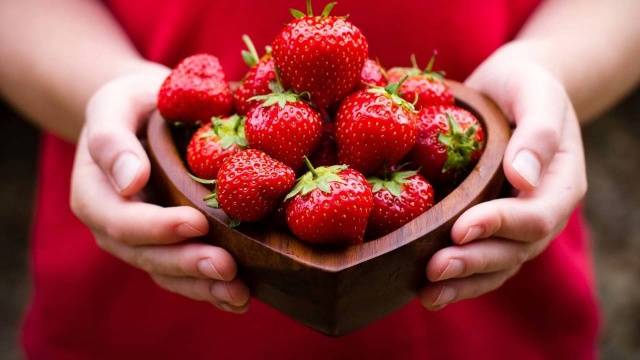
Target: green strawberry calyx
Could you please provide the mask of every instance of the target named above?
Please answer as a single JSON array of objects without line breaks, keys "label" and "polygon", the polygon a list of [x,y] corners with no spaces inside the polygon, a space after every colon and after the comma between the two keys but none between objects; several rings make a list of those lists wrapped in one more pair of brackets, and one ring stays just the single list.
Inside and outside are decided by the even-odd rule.
[{"label": "green strawberry calyx", "polygon": [[235,145],[241,148],[247,147],[247,143],[244,130],[245,117],[235,114],[225,119],[217,117],[212,117],[212,129],[202,134],[200,138],[205,138],[218,137],[220,145],[223,149],[227,149]]},{"label": "green strawberry calyx", "polygon": [[[260,60],[259,54],[258,54],[256,49],[252,41],[247,34],[242,35],[242,39],[247,49],[241,51],[241,55],[243,60],[247,66],[251,68],[257,65]],[[265,46],[266,56],[271,54],[272,50],[271,46]]]},{"label": "green strawberry calyx", "polygon": [[[313,17],[314,15],[312,4],[312,0],[306,0],[306,13],[296,9],[290,9],[290,13],[294,18],[299,19],[306,17]],[[322,11],[320,16],[324,18],[328,17],[335,6],[338,2],[331,2],[326,4]]]},{"label": "green strawberry calyx", "polygon": [[244,61],[249,67],[254,67],[259,61],[259,57],[255,47],[252,41],[247,34],[242,35],[242,40],[246,46],[248,50],[241,50],[241,54]]},{"label": "green strawberry calyx", "polygon": [[443,80],[445,75],[444,71],[434,71],[433,69],[437,55],[437,51],[434,51],[432,56],[429,61],[425,69],[421,70],[417,63],[415,54],[411,54],[411,61],[413,68],[406,73],[412,76],[421,75],[425,76],[430,80]]},{"label": "green strawberry calyx", "polygon": [[203,200],[208,207],[219,208],[217,197],[217,192],[215,187],[216,183],[216,179],[204,179],[196,176],[190,173],[187,174],[195,181],[201,184],[208,185],[213,185],[213,191],[209,194],[204,197],[203,196]]},{"label": "green strawberry calyx", "polygon": [[264,95],[260,95],[249,98],[249,102],[254,100],[263,102],[260,106],[265,107],[269,107],[277,104],[278,106],[282,108],[288,103],[292,103],[297,102],[301,100],[299,95],[290,91],[284,92],[274,92],[270,94]]},{"label": "green strawberry calyx", "polygon": [[385,189],[390,193],[396,197],[401,196],[404,189],[404,185],[410,177],[414,176],[419,172],[415,171],[399,171],[391,173],[388,177],[383,178],[375,177],[371,177],[366,180],[372,185],[372,192],[375,193]]},{"label": "green strawberry calyx", "polygon": [[301,101],[303,97],[310,97],[309,93],[305,92],[300,94],[295,93],[291,91],[285,91],[282,86],[278,76],[276,76],[276,81],[272,81],[269,86],[272,91],[272,93],[264,95],[259,95],[251,97],[248,101],[259,101],[263,103],[259,106],[265,107],[269,107],[277,104],[278,106],[282,108],[288,103],[292,103],[296,102]]},{"label": "green strawberry calyx", "polygon": [[398,93],[398,90],[407,79],[409,75],[405,75],[399,82],[395,83],[391,83],[384,87],[372,87],[366,91],[370,93],[384,96],[390,99],[393,103],[406,109],[412,112],[416,112],[414,105],[401,97]]},{"label": "green strawberry calyx", "polygon": [[285,198],[287,200],[297,195],[303,196],[316,189],[318,189],[326,193],[331,193],[330,183],[332,182],[345,183],[345,180],[340,177],[339,173],[347,169],[347,165],[341,165],[325,166],[314,168],[309,160],[305,155],[304,160],[309,170],[309,171],[300,177],[293,189],[289,192]]},{"label": "green strawberry calyx", "polygon": [[462,129],[455,118],[448,112],[446,114],[448,126],[447,132],[439,134],[438,141],[446,147],[447,153],[447,159],[444,164],[442,171],[444,173],[450,170],[454,170],[461,169],[467,166],[471,160],[471,155],[480,148],[480,144],[475,138],[478,126],[474,125],[465,130]]}]

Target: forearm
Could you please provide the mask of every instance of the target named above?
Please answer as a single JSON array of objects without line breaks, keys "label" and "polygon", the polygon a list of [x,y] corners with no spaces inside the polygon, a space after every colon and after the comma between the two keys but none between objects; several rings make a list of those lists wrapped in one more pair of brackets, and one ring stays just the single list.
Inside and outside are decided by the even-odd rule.
[{"label": "forearm", "polygon": [[533,60],[550,70],[564,84],[581,121],[587,121],[610,107],[636,86],[640,79],[640,67],[637,60],[640,55],[640,24],[637,19],[640,12],[640,1],[630,0],[607,1],[603,0],[584,1],[576,0],[547,0],[535,13],[518,36],[515,42],[507,46],[510,51]]},{"label": "forearm", "polygon": [[104,83],[114,77],[137,68],[150,66],[145,63],[130,43],[125,35],[102,4],[97,1],[75,0],[42,1],[34,0],[5,0],[0,3],[0,55],[3,60],[0,69],[0,92],[10,103],[40,126],[74,142],[83,123],[85,106],[92,93]]}]

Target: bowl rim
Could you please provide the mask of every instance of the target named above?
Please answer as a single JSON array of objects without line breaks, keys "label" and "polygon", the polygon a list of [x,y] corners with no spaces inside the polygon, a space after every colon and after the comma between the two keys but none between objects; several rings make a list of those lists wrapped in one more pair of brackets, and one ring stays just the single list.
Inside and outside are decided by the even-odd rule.
[{"label": "bowl rim", "polygon": [[408,223],[385,236],[362,243],[341,248],[327,248],[310,245],[298,240],[290,234],[270,227],[267,232],[249,228],[230,228],[227,224],[229,220],[224,211],[207,207],[202,198],[210,192],[207,188],[190,178],[184,162],[181,158],[172,138],[168,124],[156,110],[150,117],[147,128],[148,151],[161,171],[177,191],[189,201],[191,205],[205,214],[211,225],[225,227],[248,241],[253,241],[283,256],[291,258],[298,263],[327,272],[339,272],[382,255],[396,250],[425,236],[455,219],[480,196],[497,172],[502,171],[502,160],[510,134],[510,126],[504,115],[493,101],[479,92],[453,80],[446,80],[456,99],[456,105],[473,113],[483,124],[486,136],[485,148],[478,162],[465,179],[454,189],[431,208]]}]

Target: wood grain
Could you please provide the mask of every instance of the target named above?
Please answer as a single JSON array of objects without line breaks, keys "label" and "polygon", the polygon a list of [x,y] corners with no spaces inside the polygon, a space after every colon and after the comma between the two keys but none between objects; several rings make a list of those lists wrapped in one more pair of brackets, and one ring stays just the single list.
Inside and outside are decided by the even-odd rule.
[{"label": "wood grain", "polygon": [[484,124],[487,135],[486,148],[477,165],[460,185],[432,208],[401,228],[383,237],[358,245],[345,248],[329,248],[313,247],[297,240],[287,232],[266,224],[249,224],[233,229],[226,225],[229,220],[223,211],[206,207],[202,199],[210,190],[190,178],[175,146],[168,126],[157,112],[151,116],[147,130],[149,149],[153,165],[152,176],[158,190],[165,195],[171,204],[192,206],[205,213],[210,223],[210,234],[203,240],[227,249],[238,262],[242,279],[246,281],[255,297],[304,324],[331,336],[341,336],[362,327],[394,311],[412,299],[420,288],[426,284],[425,267],[430,257],[438,250],[450,243],[449,231],[453,223],[464,210],[477,203],[497,197],[504,179],[501,162],[510,133],[508,122],[495,104],[483,95],[456,82],[448,81],[459,105],[473,112]]}]

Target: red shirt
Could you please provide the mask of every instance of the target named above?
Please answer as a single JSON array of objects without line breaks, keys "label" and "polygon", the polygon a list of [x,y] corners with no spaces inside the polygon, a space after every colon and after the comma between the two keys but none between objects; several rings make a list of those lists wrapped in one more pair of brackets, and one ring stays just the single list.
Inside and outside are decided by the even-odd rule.
[{"label": "red shirt", "polygon": [[[566,228],[539,257],[525,264],[519,273],[498,290],[479,298],[451,305],[438,312],[425,311],[416,300],[393,314],[350,335],[339,338],[330,338],[307,328],[255,300],[247,314],[241,316],[223,313],[208,304],[195,302],[160,289],[150,279],[148,275],[121,262],[97,247],[89,231],[71,213],[68,202],[74,147],[51,135],[45,135],[42,144],[37,205],[34,223],[32,268],[34,291],[23,329],[23,344],[28,357],[39,359],[176,359],[257,358],[304,359],[397,358],[510,359],[595,358],[598,317],[586,230],[579,210],[572,216]],[[362,1],[342,0],[333,13],[350,15],[350,19],[368,38],[371,57],[377,57],[387,66],[408,65],[409,54],[415,52],[422,63],[426,62],[435,48],[439,51],[438,62],[452,78],[462,80],[484,59],[503,43],[513,38],[538,3],[534,0],[498,0]],[[287,8],[305,6],[302,0],[289,1],[113,0],[106,3],[143,56],[170,66],[189,54],[208,52],[219,56],[229,79],[239,79],[246,69],[239,55],[242,46],[240,35],[248,32],[260,49],[267,44],[290,17]]]}]

